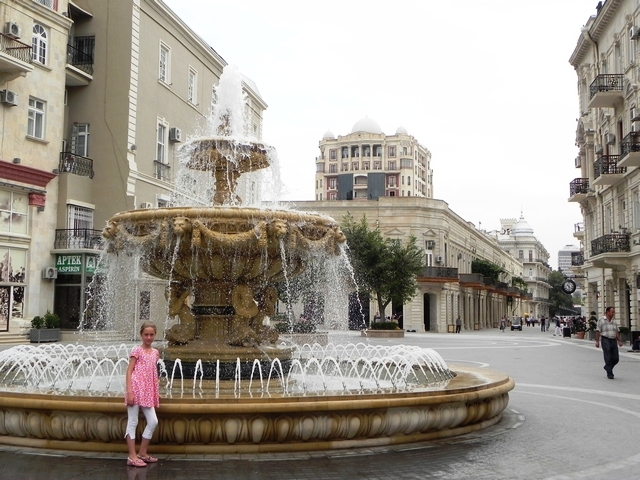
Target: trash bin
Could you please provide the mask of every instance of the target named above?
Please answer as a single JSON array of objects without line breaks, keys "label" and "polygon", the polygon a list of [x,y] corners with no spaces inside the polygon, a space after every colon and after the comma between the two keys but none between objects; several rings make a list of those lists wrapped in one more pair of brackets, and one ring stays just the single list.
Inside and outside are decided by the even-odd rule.
[{"label": "trash bin", "polygon": [[570,327],[563,327],[563,338],[570,338],[571,336],[571,331]]}]

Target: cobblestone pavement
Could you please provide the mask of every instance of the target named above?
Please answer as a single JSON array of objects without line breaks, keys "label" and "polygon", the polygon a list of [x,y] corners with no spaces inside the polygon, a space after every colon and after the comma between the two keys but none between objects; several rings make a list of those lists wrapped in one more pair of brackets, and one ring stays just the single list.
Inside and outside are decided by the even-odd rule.
[{"label": "cobblestone pavement", "polygon": [[[640,477],[640,443],[633,440],[640,432],[640,354],[627,353],[628,346],[622,347],[620,364],[615,368],[615,380],[608,380],[603,369],[602,352],[595,348],[592,341],[556,337],[525,325],[523,332],[476,331],[451,334],[407,333],[403,340],[382,339],[371,342],[378,344],[407,344],[433,348],[452,366],[464,364],[487,367],[508,373],[516,382],[508,408],[499,424],[487,430],[452,439],[403,446],[289,454],[163,456],[158,464],[142,469],[126,468],[124,455],[89,454],[34,450],[0,446],[0,480],[81,479],[103,480],[120,479],[156,480],[161,479],[509,479],[576,479],[599,480],[634,479]],[[361,341],[354,331],[343,335],[348,341]]]}]

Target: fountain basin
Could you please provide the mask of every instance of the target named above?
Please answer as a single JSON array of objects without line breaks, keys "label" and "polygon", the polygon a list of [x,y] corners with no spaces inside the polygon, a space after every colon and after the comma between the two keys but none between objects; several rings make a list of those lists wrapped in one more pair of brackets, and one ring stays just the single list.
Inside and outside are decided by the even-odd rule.
[{"label": "fountain basin", "polygon": [[[269,394],[240,397],[221,395],[193,398],[161,398],[161,407],[157,410],[159,425],[152,440],[152,452],[166,454],[248,453],[317,450],[373,446],[414,442],[459,435],[482,429],[497,423],[508,403],[509,392],[514,388],[514,381],[505,374],[482,368],[451,366],[457,375],[445,388],[416,390],[409,392],[354,395],[317,395],[276,397]],[[94,397],[23,393],[9,391],[0,396],[0,444],[41,448],[88,451],[127,452],[124,439],[127,417],[122,397]],[[139,439],[145,424],[142,420],[137,433]]]}]

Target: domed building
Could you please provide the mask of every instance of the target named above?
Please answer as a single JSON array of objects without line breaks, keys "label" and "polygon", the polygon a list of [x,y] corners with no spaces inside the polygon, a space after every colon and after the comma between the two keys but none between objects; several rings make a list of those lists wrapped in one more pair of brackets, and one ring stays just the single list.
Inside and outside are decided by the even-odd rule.
[{"label": "domed building", "polygon": [[316,180],[315,197],[317,201],[330,200],[370,200],[385,196],[414,196],[433,199],[431,152],[408,133],[406,127],[400,126],[394,135],[385,135],[378,123],[370,117],[364,117],[355,123],[350,133],[336,138],[329,129],[319,142],[320,156],[316,158]]}]

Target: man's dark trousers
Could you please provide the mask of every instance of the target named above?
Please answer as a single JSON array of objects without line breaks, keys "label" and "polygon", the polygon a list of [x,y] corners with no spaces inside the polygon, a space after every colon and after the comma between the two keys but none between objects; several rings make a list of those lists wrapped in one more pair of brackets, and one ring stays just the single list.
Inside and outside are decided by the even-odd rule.
[{"label": "man's dark trousers", "polygon": [[601,347],[603,351],[605,365],[604,368],[608,375],[613,375],[613,369],[619,361],[619,354],[617,340],[602,336],[600,337]]}]

